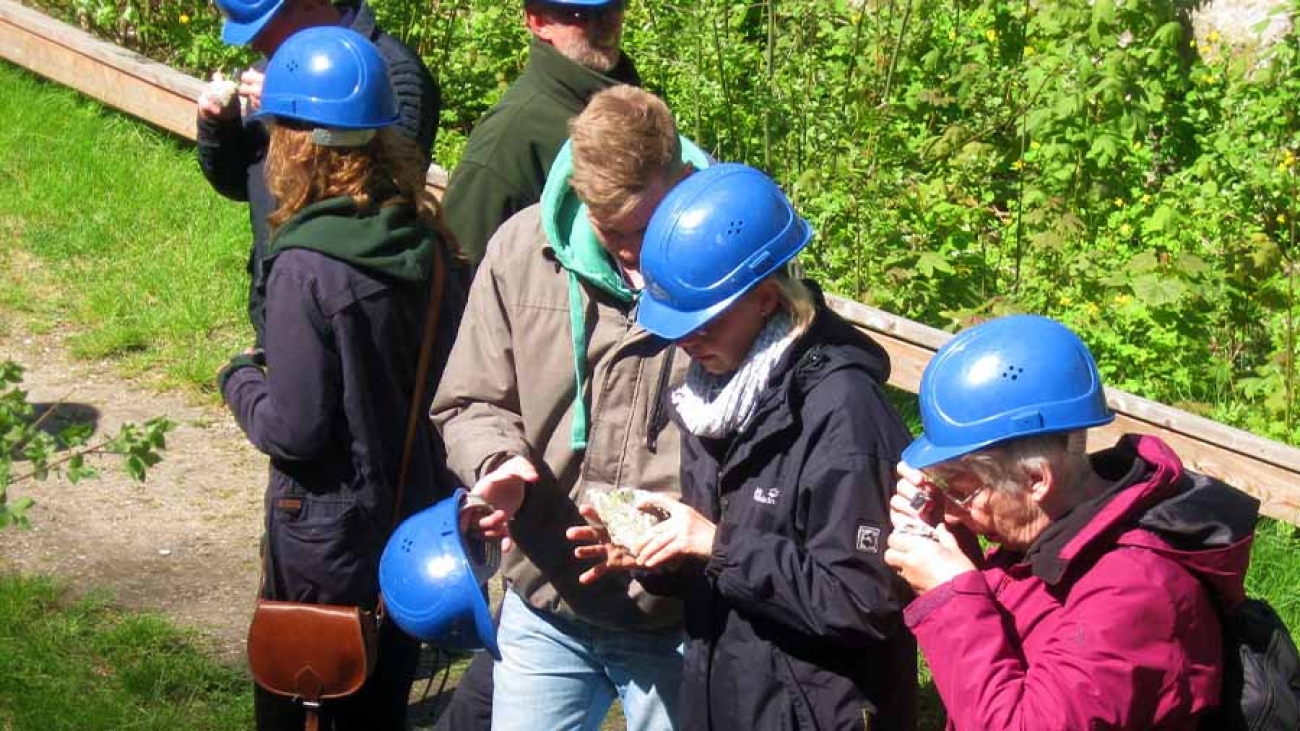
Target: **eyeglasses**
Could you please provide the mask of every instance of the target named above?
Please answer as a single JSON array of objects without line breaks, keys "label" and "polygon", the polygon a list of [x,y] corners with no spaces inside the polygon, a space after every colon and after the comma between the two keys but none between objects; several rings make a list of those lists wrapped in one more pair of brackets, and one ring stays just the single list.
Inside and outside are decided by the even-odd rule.
[{"label": "eyeglasses", "polygon": [[927,481],[934,485],[945,497],[948,502],[964,510],[969,510],[969,507],[974,500],[987,486],[981,483],[975,490],[963,495],[957,495],[943,476],[932,473],[924,473]]},{"label": "eyeglasses", "polygon": [[572,24],[584,24],[602,20],[608,15],[625,11],[627,0],[614,0],[616,1],[602,6],[582,6],[560,5],[548,3],[541,3],[548,15],[560,22]]}]

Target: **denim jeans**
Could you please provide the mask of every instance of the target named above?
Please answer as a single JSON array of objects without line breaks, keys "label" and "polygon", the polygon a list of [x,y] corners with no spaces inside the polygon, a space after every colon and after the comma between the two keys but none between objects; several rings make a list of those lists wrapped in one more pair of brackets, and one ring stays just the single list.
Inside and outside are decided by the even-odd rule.
[{"label": "denim jeans", "polygon": [[508,589],[503,602],[498,641],[503,661],[495,664],[492,727],[494,731],[597,731],[616,696],[622,701],[628,731],[669,731],[675,729],[683,659],[683,634],[677,631],[615,631],[565,619],[534,609]]}]

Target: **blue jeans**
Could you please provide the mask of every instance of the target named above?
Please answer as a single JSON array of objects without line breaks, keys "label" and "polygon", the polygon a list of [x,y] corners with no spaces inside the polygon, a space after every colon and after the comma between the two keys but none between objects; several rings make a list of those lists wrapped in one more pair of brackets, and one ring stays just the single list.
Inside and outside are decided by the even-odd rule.
[{"label": "blue jeans", "polygon": [[580,622],[563,619],[533,608],[508,589],[503,600],[498,638],[503,661],[495,664],[492,731],[597,731],[616,696],[621,700],[629,731],[666,731],[675,729],[683,659],[683,635],[677,631],[648,632],[607,630]]}]

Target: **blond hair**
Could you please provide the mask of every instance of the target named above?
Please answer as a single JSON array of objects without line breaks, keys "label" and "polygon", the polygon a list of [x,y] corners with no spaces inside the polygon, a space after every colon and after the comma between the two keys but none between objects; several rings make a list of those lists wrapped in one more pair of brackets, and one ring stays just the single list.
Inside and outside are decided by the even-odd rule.
[{"label": "blond hair", "polygon": [[421,222],[438,233],[456,261],[465,261],[454,238],[443,222],[441,206],[425,189],[426,163],[414,142],[389,128],[380,129],[367,144],[354,147],[328,147],[312,142],[312,131],[273,123],[265,169],[268,187],[279,206],[267,218],[273,231],[307,206],[331,198],[349,196],[359,211],[367,212],[390,206],[412,206]]},{"label": "blond hair", "polygon": [[595,218],[606,221],[625,215],[641,203],[648,188],[659,182],[675,180],[686,166],[681,159],[681,144],[672,114],[665,103],[653,94],[628,85],[618,85],[602,91],[593,96],[584,110],[569,123],[573,165],[570,185]]},{"label": "blond hair", "polygon": [[784,268],[772,276],[777,286],[780,305],[792,320],[792,336],[797,337],[807,330],[815,317],[816,309],[814,297],[811,291],[799,277],[794,275],[788,269]]}]

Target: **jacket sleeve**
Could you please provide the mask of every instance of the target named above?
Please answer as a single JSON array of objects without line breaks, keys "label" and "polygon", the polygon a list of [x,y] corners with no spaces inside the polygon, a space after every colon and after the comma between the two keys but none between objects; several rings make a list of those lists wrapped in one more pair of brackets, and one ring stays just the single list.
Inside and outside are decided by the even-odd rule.
[{"label": "jacket sleeve", "polygon": [[257,368],[238,368],[225,381],[223,396],[241,428],[255,447],[275,459],[300,461],[318,457],[334,445],[333,425],[341,422],[341,370],[330,327],[318,303],[311,280],[281,272],[282,259],[273,270],[267,282],[266,373]]},{"label": "jacket sleeve", "polygon": [[1019,622],[998,603],[984,571],[970,571],[926,593],[906,610],[907,622],[916,635],[953,725],[960,730],[1115,729],[1196,727],[1187,709],[1194,697],[1184,644],[1194,635],[1214,641],[1221,631],[1206,598],[1193,577],[1172,562],[1135,549],[1109,552],[1069,590],[1052,633],[1031,649],[1023,647],[1016,629]]},{"label": "jacket sleeve", "polygon": [[250,130],[238,119],[227,120],[209,119],[199,116],[197,123],[197,156],[201,171],[210,184],[219,194],[232,200],[249,201],[247,177],[249,167],[255,162],[254,137]]},{"label": "jacket sleeve", "polygon": [[880,407],[856,402],[860,397],[881,398],[878,389],[829,385],[831,379],[853,378],[845,370],[827,377],[820,401],[831,395],[856,394],[848,403],[813,403],[818,392],[811,393],[806,411],[825,414],[821,422],[804,421],[804,429],[822,429],[822,435],[805,458],[799,484],[781,487],[798,490],[801,541],[762,527],[722,522],[718,527],[712,556],[706,568],[720,593],[747,614],[762,617],[797,632],[829,642],[855,646],[886,639],[900,629],[904,593],[893,571],[882,562],[889,524],[887,506],[895,457],[877,451],[885,448],[875,435],[879,426],[868,423]]},{"label": "jacket sleeve", "polygon": [[[472,283],[464,316],[431,408],[431,415],[446,445],[449,468],[467,485],[473,485],[488,459],[507,454],[529,456],[530,452],[521,412],[507,292],[503,291],[495,254],[491,252]],[[494,242],[493,252],[501,250]]]},{"label": "jacket sleeve", "polygon": [[430,159],[439,121],[441,103],[439,86],[421,59],[407,48],[394,40],[394,44],[400,46],[400,53],[393,53],[388,60],[392,87],[396,96],[399,110],[398,130],[407,137],[416,141],[422,154]]},{"label": "jacket sleeve", "polygon": [[456,168],[450,180],[443,202],[445,221],[456,238],[461,250],[472,262],[477,263],[483,258],[487,244],[499,226],[518,211],[538,201],[523,199],[517,188],[498,172],[470,160],[464,160]]}]

